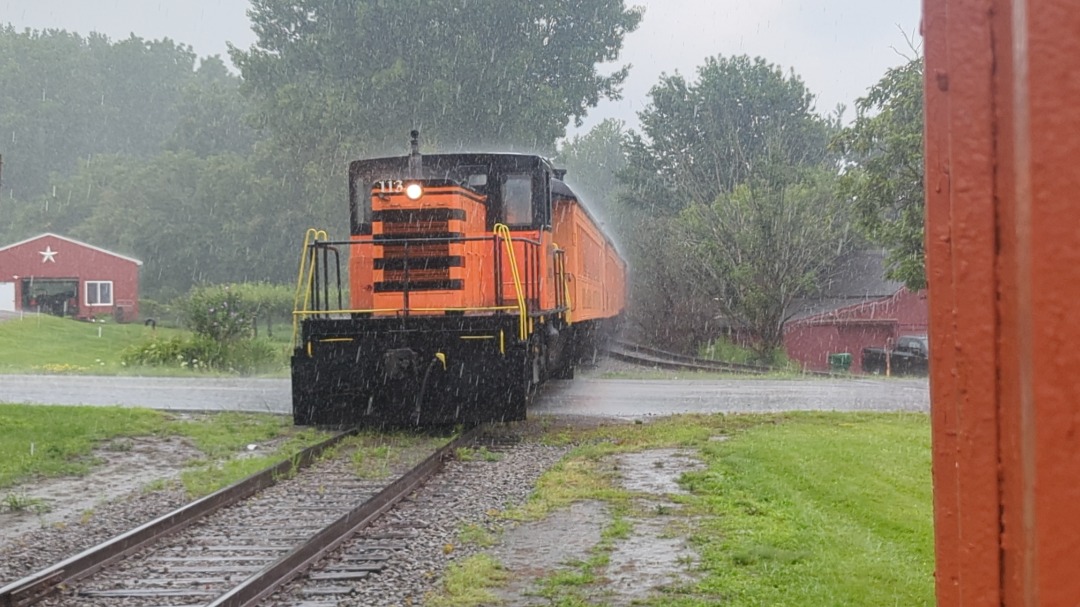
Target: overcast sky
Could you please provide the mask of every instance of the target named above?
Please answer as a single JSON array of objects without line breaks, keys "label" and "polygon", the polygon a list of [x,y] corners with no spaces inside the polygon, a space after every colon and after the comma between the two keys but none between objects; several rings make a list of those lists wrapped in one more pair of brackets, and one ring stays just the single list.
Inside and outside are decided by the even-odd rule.
[{"label": "overcast sky", "polygon": [[[626,38],[621,63],[633,64],[620,101],[602,103],[589,117],[585,128],[606,117],[622,118],[633,126],[636,113],[648,103],[648,92],[661,74],[679,72],[692,79],[706,56],[741,54],[759,55],[784,68],[793,68],[817,97],[817,111],[828,114],[840,103],[849,107],[845,119],[854,117],[853,101],[881,78],[887,68],[904,63],[902,55],[912,56],[908,39],[922,47],[918,34],[920,0],[628,0],[628,4],[645,7],[645,16],[639,29]],[[17,28],[56,28],[83,33],[99,31],[115,39],[136,35],[152,39],[167,37],[192,46],[199,56],[218,54],[226,58],[226,41],[245,48],[255,42],[246,14],[249,0],[0,0],[0,23],[10,23]]]}]

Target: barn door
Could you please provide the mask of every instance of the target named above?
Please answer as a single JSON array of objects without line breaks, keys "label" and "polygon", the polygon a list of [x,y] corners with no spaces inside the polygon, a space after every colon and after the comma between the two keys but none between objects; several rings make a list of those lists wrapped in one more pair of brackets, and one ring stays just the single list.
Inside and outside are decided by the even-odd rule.
[{"label": "barn door", "polygon": [[0,282],[0,311],[15,311],[15,283],[11,282]]}]

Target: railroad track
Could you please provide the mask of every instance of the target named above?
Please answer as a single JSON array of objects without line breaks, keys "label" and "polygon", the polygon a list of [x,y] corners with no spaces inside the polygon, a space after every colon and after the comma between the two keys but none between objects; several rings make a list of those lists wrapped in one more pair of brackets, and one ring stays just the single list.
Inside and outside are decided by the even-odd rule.
[{"label": "railroad track", "polygon": [[[477,427],[455,438],[394,481],[359,479],[345,458],[321,458],[352,432],[342,433],[264,471],[40,571],[0,588],[0,607],[20,607],[44,602],[52,606],[236,606],[255,605],[398,503],[441,469],[443,463],[459,448],[477,439],[484,427]],[[344,565],[309,576],[314,583],[347,581],[361,578],[382,567],[389,537],[378,537],[361,551],[354,551]],[[283,478],[302,468],[308,472]],[[333,589],[313,594],[334,594]]]},{"label": "railroad track", "polygon": [[[708,371],[760,375],[777,370],[771,366],[724,362],[688,356],[616,339],[608,347],[607,354],[617,360],[645,366],[676,370]],[[839,374],[823,371],[803,370],[802,374],[824,377],[847,377],[847,374]]]},{"label": "railroad track", "polygon": [[608,348],[608,355],[615,359],[642,365],[668,369],[681,370],[715,371],[746,374],[764,374],[774,370],[767,366],[723,362],[693,357],[670,352],[621,340],[614,340]]}]

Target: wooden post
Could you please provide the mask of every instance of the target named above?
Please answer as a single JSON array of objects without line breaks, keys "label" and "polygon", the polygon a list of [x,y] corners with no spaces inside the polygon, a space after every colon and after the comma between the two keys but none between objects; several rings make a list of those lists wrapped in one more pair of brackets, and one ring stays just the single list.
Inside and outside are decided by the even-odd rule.
[{"label": "wooden post", "polygon": [[1073,319],[1080,294],[1080,148],[1080,14],[1071,0],[924,0],[926,127],[927,249],[933,361],[931,375],[938,605],[1026,607],[1080,604],[1080,510],[1080,347],[1080,324]]}]

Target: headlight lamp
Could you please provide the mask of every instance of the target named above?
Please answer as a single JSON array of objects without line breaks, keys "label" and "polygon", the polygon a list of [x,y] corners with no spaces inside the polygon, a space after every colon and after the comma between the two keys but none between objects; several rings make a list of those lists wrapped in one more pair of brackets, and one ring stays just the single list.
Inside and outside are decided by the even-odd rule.
[{"label": "headlight lamp", "polygon": [[412,200],[416,200],[420,199],[423,194],[423,189],[421,185],[417,183],[409,183],[405,189],[405,193],[408,198]]}]

